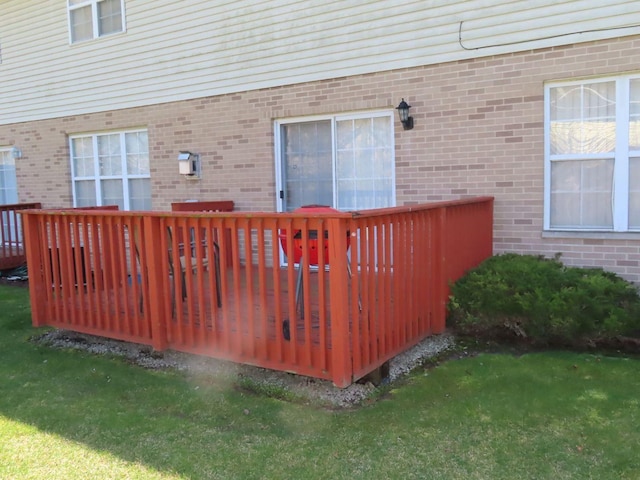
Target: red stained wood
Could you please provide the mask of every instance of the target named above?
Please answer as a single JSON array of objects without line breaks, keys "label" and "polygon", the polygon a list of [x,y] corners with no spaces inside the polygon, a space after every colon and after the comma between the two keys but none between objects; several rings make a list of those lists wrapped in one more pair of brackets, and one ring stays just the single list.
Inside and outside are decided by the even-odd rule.
[{"label": "red stained wood", "polygon": [[[225,212],[145,212],[32,210],[23,214],[34,326],[45,325],[150,345],[159,350],[172,349],[330,380],[340,387],[347,386],[426,337],[444,332],[449,283],[492,254],[493,198],[483,198],[356,212],[253,213]],[[306,265],[303,258],[313,244],[312,232],[327,239],[328,255],[317,255],[318,266]],[[287,263],[280,242],[291,248],[295,231],[302,232],[296,243],[302,250],[302,271],[297,264]]]}]

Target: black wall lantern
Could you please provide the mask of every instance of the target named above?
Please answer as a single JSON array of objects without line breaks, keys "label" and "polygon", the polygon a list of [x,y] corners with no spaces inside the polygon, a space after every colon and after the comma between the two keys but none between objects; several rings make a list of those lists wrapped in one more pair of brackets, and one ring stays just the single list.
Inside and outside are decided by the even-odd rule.
[{"label": "black wall lantern", "polygon": [[413,127],[413,117],[409,116],[409,110],[411,106],[407,104],[403,98],[400,104],[396,108],[398,111],[399,117],[405,131],[406,130],[411,130]]}]

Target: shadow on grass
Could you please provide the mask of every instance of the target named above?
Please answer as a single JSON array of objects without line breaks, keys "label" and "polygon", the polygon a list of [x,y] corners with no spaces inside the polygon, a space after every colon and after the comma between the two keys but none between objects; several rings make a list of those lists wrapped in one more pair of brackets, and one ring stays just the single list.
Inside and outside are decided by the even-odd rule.
[{"label": "shadow on grass", "polygon": [[[295,435],[295,430],[320,427],[297,406],[284,404],[276,400],[247,395],[230,384],[207,376],[191,377],[179,372],[145,370],[116,358],[99,357],[76,351],[55,350],[29,342],[29,337],[39,332],[31,327],[27,290],[0,286],[0,301],[4,312],[0,314],[0,379],[0,415],[85,445],[96,451],[105,451],[128,462],[145,464],[156,470],[191,478],[204,478],[224,473],[237,478],[250,477],[255,466],[268,462],[273,451],[269,444],[278,445]],[[238,455],[239,447],[254,458],[245,468]]]}]

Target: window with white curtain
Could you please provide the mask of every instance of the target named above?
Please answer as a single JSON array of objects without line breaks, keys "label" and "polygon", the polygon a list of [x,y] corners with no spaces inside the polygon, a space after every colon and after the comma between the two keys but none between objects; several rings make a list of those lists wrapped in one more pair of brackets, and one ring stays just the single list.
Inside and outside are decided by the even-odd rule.
[{"label": "window with white curtain", "polygon": [[18,203],[16,169],[15,160],[11,154],[11,149],[7,148],[5,149],[0,149],[0,204],[11,204]]},{"label": "window with white curtain", "polygon": [[124,14],[124,0],[68,0],[68,11],[69,17],[70,39],[71,43],[75,43],[93,39],[111,34],[123,32],[125,29]]},{"label": "window with white curtain", "polygon": [[562,83],[547,84],[545,90],[545,229],[552,230],[597,231],[640,231],[640,75],[629,75],[612,78],[604,78]]},{"label": "window with white curtain", "polygon": [[71,166],[73,185],[74,207],[118,205],[121,210],[151,210],[151,192],[148,138],[146,129],[129,131],[74,136],[70,136]]},{"label": "window with white curtain", "polygon": [[[13,204],[18,203],[17,184],[16,169],[15,160],[12,155],[10,148],[0,148],[0,204]],[[0,215],[0,245],[10,242],[21,241],[21,231],[18,218],[18,225],[16,225],[16,218],[8,212],[2,212]]]},{"label": "window with white curtain", "polygon": [[356,210],[395,206],[394,132],[393,127],[393,112],[371,112],[367,113],[280,121],[276,123],[276,147],[277,169],[281,174],[278,182],[283,211],[291,211],[303,205],[317,204],[326,205],[342,210]]}]

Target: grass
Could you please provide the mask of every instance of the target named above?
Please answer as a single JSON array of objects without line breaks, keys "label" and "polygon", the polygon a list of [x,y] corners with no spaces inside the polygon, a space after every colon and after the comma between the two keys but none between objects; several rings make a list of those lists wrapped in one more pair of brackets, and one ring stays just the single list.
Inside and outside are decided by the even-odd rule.
[{"label": "grass", "polygon": [[52,350],[27,341],[36,331],[29,326],[28,290],[0,285],[0,479],[420,479],[640,479],[640,360],[561,352],[534,353],[521,356],[486,354],[443,363],[433,369],[417,371],[400,385],[392,386],[382,399],[352,411],[331,411],[251,393],[210,377],[190,377],[185,373],[148,371],[117,359],[97,357],[75,351]]}]

